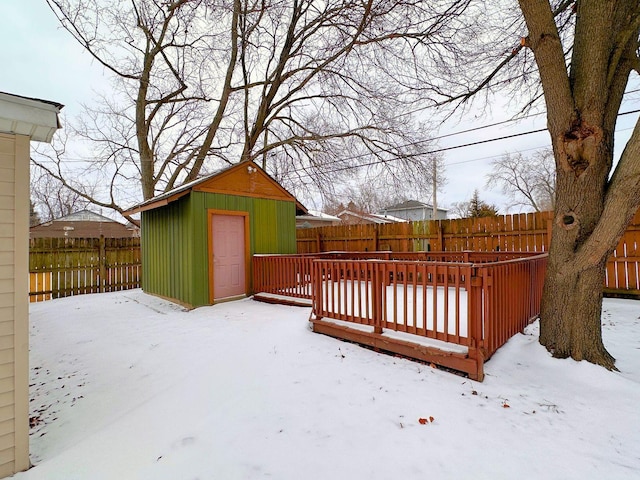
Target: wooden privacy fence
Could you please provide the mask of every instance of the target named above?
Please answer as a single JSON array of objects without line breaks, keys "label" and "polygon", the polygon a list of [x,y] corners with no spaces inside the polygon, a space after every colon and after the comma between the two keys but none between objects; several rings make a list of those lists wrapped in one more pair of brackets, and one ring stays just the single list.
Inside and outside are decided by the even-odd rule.
[{"label": "wooden privacy fence", "polygon": [[548,250],[551,229],[552,211],[481,218],[436,220],[401,223],[340,225],[297,230],[297,253],[317,253],[327,251],[368,251],[391,250],[396,252],[425,251],[527,251],[540,252]]},{"label": "wooden privacy fence", "polygon": [[264,256],[254,257],[254,288],[259,299],[267,298],[263,293],[312,299],[312,320],[314,331],[441,365],[467,373],[473,379],[482,380],[484,362],[513,335],[523,329],[539,312],[547,254],[508,252],[428,252],[396,254],[391,252],[373,252],[358,254],[351,252],[332,252],[314,257],[310,255]]},{"label": "wooden privacy fence", "polygon": [[29,259],[30,277],[30,286],[29,297],[31,302],[35,302],[74,295],[92,293],[116,291],[140,287],[141,271],[140,238],[109,238],[101,237],[99,238],[38,238],[30,239]]},{"label": "wooden privacy fence", "polygon": [[[541,252],[548,251],[551,235],[553,212],[539,212],[482,218],[435,220],[406,223],[342,225],[297,230],[297,252],[303,254],[319,253],[335,250],[360,252],[386,250],[398,252],[438,251],[455,252],[468,250],[479,251],[498,251]],[[613,295],[627,295],[640,297],[640,212],[638,212],[627,229],[614,252],[607,262],[605,286],[605,293]]]}]

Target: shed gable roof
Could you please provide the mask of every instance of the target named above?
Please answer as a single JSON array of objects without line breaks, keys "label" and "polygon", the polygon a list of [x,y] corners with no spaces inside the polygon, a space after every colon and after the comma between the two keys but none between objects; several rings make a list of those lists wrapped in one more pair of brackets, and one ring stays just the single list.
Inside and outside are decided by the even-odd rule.
[{"label": "shed gable roof", "polygon": [[234,165],[223,170],[189,183],[148,200],[129,209],[125,214],[132,214],[161,207],[179,199],[193,191],[222,194],[290,201],[295,202],[297,211],[306,213],[307,209],[289,192],[254,162],[246,161]]},{"label": "shed gable roof", "polygon": [[262,169],[256,168],[256,165],[245,162],[209,177],[207,179],[192,187],[192,191],[199,191],[211,193],[218,193],[242,196],[248,196],[260,198],[267,198],[276,200],[297,201],[294,197],[267,174]]}]

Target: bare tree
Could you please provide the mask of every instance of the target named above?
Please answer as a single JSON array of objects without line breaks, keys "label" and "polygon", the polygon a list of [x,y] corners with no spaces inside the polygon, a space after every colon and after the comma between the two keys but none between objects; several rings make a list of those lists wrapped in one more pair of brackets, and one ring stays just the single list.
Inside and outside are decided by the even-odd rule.
[{"label": "bare tree", "polygon": [[40,216],[35,207],[35,205],[32,199],[31,198],[30,202],[29,227],[33,226],[38,225],[42,223]]},{"label": "bare tree", "polygon": [[[516,20],[502,29],[522,38],[505,53],[508,42],[504,42],[500,59],[478,71],[473,88],[449,96],[450,100],[465,101],[483,89],[498,90],[502,85],[519,90],[521,99],[524,91],[541,92],[525,98],[524,108],[537,105],[537,99],[544,100],[556,171],[556,194],[551,246],[542,302],[540,342],[556,357],[569,357],[602,365],[610,369],[615,368],[615,361],[603,345],[601,330],[602,295],[606,262],[640,205],[640,122],[636,126],[617,163],[613,161],[615,125],[631,73],[640,71],[638,54],[640,27],[640,6],[636,0],[603,1],[599,0],[518,0],[525,25]],[[482,57],[486,60],[493,45],[488,41]],[[537,83],[537,87],[525,90],[522,82]]]},{"label": "bare tree", "polygon": [[[122,212],[123,208],[137,199],[145,199],[197,177],[207,158],[217,154],[215,140],[232,92],[231,82],[237,56],[237,28],[240,6],[240,0],[215,2],[200,0],[177,0],[166,2],[151,0],[135,0],[115,3],[101,0],[46,0],[62,25],[111,76],[114,91],[98,93],[96,103],[85,107],[85,112],[79,121],[70,123],[72,136],[83,140],[87,146],[85,176],[100,176],[105,187],[91,195],[75,184],[74,172],[65,167],[67,156],[66,147],[47,152],[48,162],[35,161],[65,185],[95,204]],[[131,196],[131,190],[140,191],[139,195]]]},{"label": "bare tree", "polygon": [[535,152],[527,158],[522,153],[506,154],[494,162],[491,174],[487,176],[487,187],[500,186],[503,192],[509,196],[513,202],[511,206],[518,206],[531,208],[536,212],[554,209],[555,201],[555,162],[552,149],[546,149]]},{"label": "bare tree", "polygon": [[[448,38],[472,34],[460,17],[470,0],[429,3],[415,0],[318,1],[308,0],[136,0],[115,3],[104,0],[46,0],[66,30],[113,76],[115,93],[101,94],[99,103],[87,108],[82,122],[75,124],[73,134],[88,141],[93,159],[88,165],[105,177],[107,188],[89,199],[96,204],[122,211],[122,198],[139,189],[144,199],[198,177],[220,165],[249,159],[259,161],[285,184],[311,187],[331,193],[332,183],[363,165],[391,179],[412,173],[415,182],[421,182],[429,169],[429,131],[410,114],[417,106],[434,104],[433,89],[425,86],[438,81],[432,72],[446,55],[456,55],[457,45]],[[52,162],[40,165],[71,188],[71,173],[65,169],[64,155],[48,154]]]},{"label": "bare tree", "polygon": [[410,170],[404,171],[400,169],[392,175],[385,175],[383,170],[379,168],[372,168],[363,175],[354,175],[346,185],[335,185],[331,195],[326,196],[324,200],[324,210],[329,213],[337,213],[343,209],[346,204],[353,203],[358,211],[369,213],[374,213],[382,210],[391,205],[408,200],[418,200],[433,201],[434,195],[433,189],[441,191],[446,181],[444,161],[437,155],[429,155],[426,160],[421,160],[424,164],[425,168],[417,175]]},{"label": "bare tree", "polygon": [[35,215],[32,214],[32,218],[37,218],[39,223],[47,222],[87,208],[89,204],[87,200],[72,190],[67,188],[45,171],[36,166],[32,166],[30,187],[32,203],[32,211]]},{"label": "bare tree", "polygon": [[323,210],[331,214],[336,214],[345,209],[350,204],[357,212],[374,213],[391,204],[401,201],[406,200],[401,191],[394,191],[383,186],[380,181],[373,179],[350,184],[343,187],[332,197],[325,200],[324,206]]},{"label": "bare tree", "polygon": [[[539,70],[547,111],[548,126],[555,156],[557,176],[555,219],[541,315],[541,342],[556,356],[588,360],[613,369],[615,361],[602,344],[600,315],[606,262],[640,205],[640,122],[635,128],[613,172],[613,153],[615,125],[631,71],[638,70],[638,42],[640,31],[640,6],[637,1],[627,0],[608,2],[582,0],[574,4],[576,13],[573,43],[563,46],[549,3],[545,1],[520,1],[529,32],[523,41],[524,45],[532,50]],[[568,70],[564,53],[571,50],[571,59]]]}]

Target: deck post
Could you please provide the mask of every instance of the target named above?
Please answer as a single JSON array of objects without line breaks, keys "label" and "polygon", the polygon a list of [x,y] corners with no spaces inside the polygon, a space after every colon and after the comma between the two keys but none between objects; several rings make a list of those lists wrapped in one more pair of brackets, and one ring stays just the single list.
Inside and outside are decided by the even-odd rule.
[{"label": "deck post", "polygon": [[385,286],[384,277],[386,273],[384,270],[384,266],[378,262],[374,263],[372,283],[372,309],[374,332],[376,334],[382,334],[383,331],[382,326],[382,290]]},{"label": "deck post", "polygon": [[472,267],[470,280],[471,286],[469,312],[468,311],[469,319],[469,358],[474,360],[476,365],[475,371],[469,373],[469,377],[473,380],[482,381],[484,377],[483,367],[484,361],[484,356],[481,348],[483,335],[482,320],[483,307],[482,302],[483,279],[479,267]]},{"label": "deck post", "polygon": [[321,301],[322,283],[321,266],[320,268],[321,260],[311,260],[311,286],[312,308],[312,315],[316,315],[317,318],[318,313],[321,307],[320,303]]},{"label": "deck post", "polygon": [[99,293],[105,292],[106,278],[106,246],[105,239],[104,235],[100,235],[99,242],[99,274],[100,278],[99,287]]}]

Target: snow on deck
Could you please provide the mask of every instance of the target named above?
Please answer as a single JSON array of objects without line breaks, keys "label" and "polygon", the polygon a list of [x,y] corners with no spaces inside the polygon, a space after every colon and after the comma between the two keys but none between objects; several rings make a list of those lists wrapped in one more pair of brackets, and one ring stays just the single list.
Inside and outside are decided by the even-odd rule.
[{"label": "snow on deck", "polygon": [[[386,287],[383,297],[386,315],[385,320],[409,328],[426,329],[452,335],[467,336],[468,326],[467,316],[468,306],[467,292],[463,289],[438,287],[395,284]],[[350,280],[330,283],[331,287],[327,289],[327,283],[323,281],[323,295],[322,308],[326,313],[358,317],[369,320],[373,318],[372,288],[370,282],[354,282]]]}]

